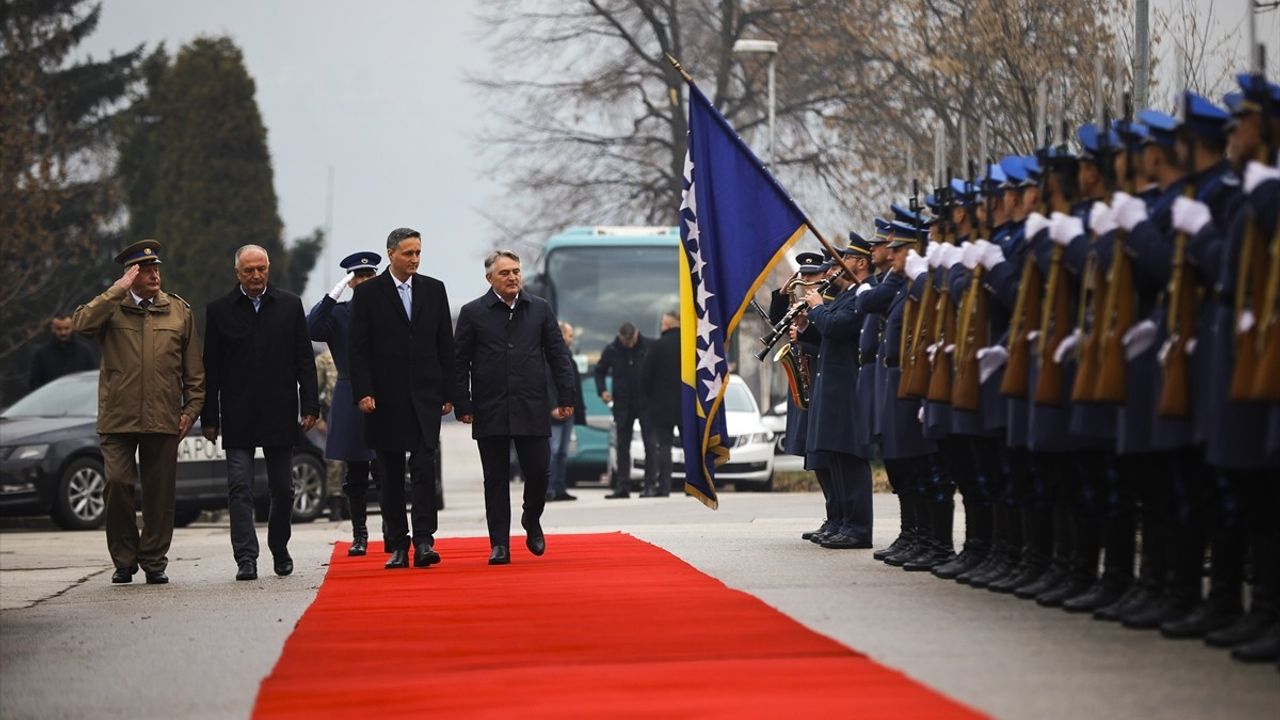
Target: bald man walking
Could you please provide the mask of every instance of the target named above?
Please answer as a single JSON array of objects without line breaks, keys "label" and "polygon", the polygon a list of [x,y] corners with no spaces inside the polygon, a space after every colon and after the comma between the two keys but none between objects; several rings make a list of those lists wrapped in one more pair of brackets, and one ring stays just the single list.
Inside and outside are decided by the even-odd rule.
[{"label": "bald man walking", "polygon": [[207,308],[204,353],[207,395],[201,420],[203,436],[212,442],[221,434],[226,457],[231,538],[238,580],[256,580],[259,546],[254,523],[253,481],[256,448],[262,447],[267,470],[269,495],[268,546],[273,556],[273,569],[277,575],[289,575],[294,567],[287,546],[291,533],[293,490],[291,471],[292,450],[303,433],[313,428],[319,412],[317,380],[307,321],[300,298],[268,283],[270,259],[265,249],[248,244],[235,251],[234,263],[237,285],[226,295],[211,302]]}]

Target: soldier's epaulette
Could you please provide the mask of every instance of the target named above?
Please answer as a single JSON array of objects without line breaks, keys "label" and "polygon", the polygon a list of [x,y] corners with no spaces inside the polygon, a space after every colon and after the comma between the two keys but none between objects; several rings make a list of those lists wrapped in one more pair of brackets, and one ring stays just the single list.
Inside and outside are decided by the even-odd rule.
[{"label": "soldier's epaulette", "polygon": [[182,304],[188,309],[192,308],[191,307],[190,303],[180,296],[174,293],[167,292],[166,295],[171,298],[176,300]]}]

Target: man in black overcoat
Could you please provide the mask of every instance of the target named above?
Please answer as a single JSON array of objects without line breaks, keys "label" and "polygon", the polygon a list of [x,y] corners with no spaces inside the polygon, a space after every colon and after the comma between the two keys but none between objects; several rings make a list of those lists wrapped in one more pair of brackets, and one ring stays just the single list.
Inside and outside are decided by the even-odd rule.
[{"label": "man in black overcoat", "polygon": [[385,547],[391,554],[385,568],[408,568],[409,532],[404,484],[406,452],[408,456],[413,513],[414,567],[427,567],[441,560],[433,545],[438,524],[434,456],[438,450],[441,415],[454,411],[454,341],[447,295],[443,282],[417,273],[421,255],[421,236],[416,230],[401,228],[392,231],[387,240],[388,269],[355,288],[352,303],[349,358],[353,396],[365,417],[365,443],[375,451],[382,475],[380,487]]},{"label": "man in black overcoat", "polygon": [[[521,292],[520,258],[513,252],[498,249],[485,259],[486,276],[493,289],[462,307],[458,318],[456,334],[457,419],[470,424],[478,445],[483,468],[487,523],[491,545],[490,565],[510,563],[510,448],[514,444],[524,481],[522,525],[526,531],[526,545],[535,556],[545,552],[545,539],[540,523],[549,481],[549,436],[552,417],[563,420],[573,418],[575,393],[572,359],[550,305],[541,298]],[[553,377],[555,398],[550,398],[546,375],[549,369]]]},{"label": "man in black overcoat", "polygon": [[675,430],[680,425],[682,410],[681,353],[679,315],[674,311],[663,314],[661,322],[662,331],[659,338],[651,344],[642,364],[641,373],[641,391],[648,399],[648,410],[656,441],[656,455],[646,457],[646,469],[656,466],[656,475],[646,471],[646,481],[653,477],[653,485],[646,484],[642,497],[668,496],[671,490],[672,470],[672,448]]},{"label": "man in black overcoat", "polygon": [[238,570],[236,580],[256,580],[259,546],[254,525],[253,491],[255,448],[262,447],[267,468],[269,495],[268,546],[273,556],[274,572],[284,577],[294,569],[288,550],[293,500],[292,450],[299,440],[299,413],[303,432],[311,430],[320,412],[314,357],[301,298],[269,284],[269,256],[264,248],[246,244],[235,252],[236,286],[226,295],[208,303],[203,347],[207,394],[201,418],[203,436],[212,443],[220,434],[226,456],[231,539]]}]

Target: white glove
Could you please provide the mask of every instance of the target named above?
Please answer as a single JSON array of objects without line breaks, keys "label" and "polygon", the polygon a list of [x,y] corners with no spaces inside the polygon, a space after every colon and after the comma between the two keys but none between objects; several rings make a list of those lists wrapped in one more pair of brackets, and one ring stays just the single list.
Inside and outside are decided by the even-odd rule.
[{"label": "white glove", "polygon": [[872,284],[868,282],[864,282],[859,284],[855,290],[855,297],[863,293],[868,291],[872,289]]},{"label": "white glove", "polygon": [[1032,343],[1036,342],[1040,334],[1040,330],[1029,330],[1026,335],[1026,339],[1028,343]]},{"label": "white glove", "polygon": [[1280,180],[1280,168],[1276,167],[1270,167],[1256,161],[1250,161],[1246,167],[1243,180],[1245,192],[1251,195],[1257,187],[1268,181]]},{"label": "white glove", "polygon": [[1025,223],[1025,237],[1030,240],[1036,237],[1039,233],[1050,225],[1050,220],[1038,212],[1033,212],[1027,216]]},{"label": "white glove", "polygon": [[1074,238],[1078,237],[1084,233],[1083,221],[1072,215],[1068,215],[1058,212],[1054,212],[1051,217],[1050,238],[1057,245],[1068,246]]},{"label": "white glove", "polygon": [[[1172,351],[1175,341],[1174,337],[1169,337],[1162,345],[1157,354],[1158,361],[1161,366],[1165,364],[1168,354]],[[1184,345],[1184,354],[1188,356],[1193,355],[1196,345],[1196,338],[1192,337],[1187,340]]]},{"label": "white glove", "polygon": [[1185,350],[1185,354],[1189,356],[1194,354],[1195,350],[1197,346],[1197,337],[1192,337],[1187,340],[1184,345]]},{"label": "white glove", "polygon": [[1099,201],[1093,204],[1090,212],[1089,223],[1090,227],[1097,237],[1101,237],[1115,230],[1118,226],[1110,207]]},{"label": "white glove", "polygon": [[939,343],[935,342],[927,347],[927,352],[929,360],[931,364],[935,361],[935,357],[939,348]]},{"label": "white glove", "polygon": [[1253,312],[1249,309],[1244,309],[1239,318],[1237,325],[1237,333],[1242,334],[1250,331],[1256,323],[1256,319]]},{"label": "white glove", "polygon": [[354,272],[350,272],[329,291],[328,296],[336,302],[340,297],[348,286],[350,282],[354,277]]},{"label": "white glove", "polygon": [[1002,249],[999,244],[989,242],[984,246],[980,262],[988,271],[1006,260]]},{"label": "white glove", "polygon": [[913,249],[909,250],[904,270],[908,278],[913,281],[921,274],[927,272],[929,265],[927,260],[921,256]]},{"label": "white glove", "polygon": [[940,243],[934,240],[930,240],[927,244],[923,257],[927,258],[933,255],[941,245]]},{"label": "white glove", "polygon": [[1076,347],[1079,343],[1081,336],[1080,330],[1077,328],[1060,342],[1053,355],[1053,359],[1055,363],[1061,365],[1065,361],[1067,357]]},{"label": "white glove", "polygon": [[952,343],[946,345],[943,349],[944,353],[948,355],[954,355],[955,345],[956,344]]},{"label": "white glove", "polygon": [[972,270],[977,266],[983,250],[985,246],[990,244],[987,240],[981,239],[971,243],[966,242],[962,246],[961,262],[965,268]]},{"label": "white glove", "polygon": [[1126,201],[1133,198],[1133,196],[1123,191],[1117,191],[1113,193],[1110,205],[1113,211]]},{"label": "white glove", "polygon": [[1172,220],[1175,228],[1190,235],[1195,235],[1207,224],[1211,221],[1211,210],[1202,202],[1180,196],[1175,199],[1171,209]]},{"label": "white glove", "polygon": [[1126,360],[1131,361],[1145,353],[1153,344],[1157,335],[1157,326],[1151,319],[1145,319],[1130,327],[1122,337],[1122,344],[1125,350]]},{"label": "white glove", "polygon": [[1117,193],[1117,197],[1111,206],[1115,220],[1122,229],[1129,232],[1148,217],[1145,202],[1139,198],[1130,196],[1118,197],[1122,194]]},{"label": "white glove", "polygon": [[1007,362],[1008,354],[1004,346],[996,345],[978,349],[976,355],[979,365],[980,383],[984,383]]},{"label": "white glove", "polygon": [[926,258],[929,269],[936,269],[941,263],[942,259],[946,252],[945,248],[950,246],[931,242],[927,249]]},{"label": "white glove", "polygon": [[948,245],[943,248],[943,255],[941,261],[941,267],[949,269],[960,261],[963,251],[958,246]]},{"label": "white glove", "polygon": [[918,410],[917,415],[917,419],[922,425],[924,422],[924,408],[922,404]]}]

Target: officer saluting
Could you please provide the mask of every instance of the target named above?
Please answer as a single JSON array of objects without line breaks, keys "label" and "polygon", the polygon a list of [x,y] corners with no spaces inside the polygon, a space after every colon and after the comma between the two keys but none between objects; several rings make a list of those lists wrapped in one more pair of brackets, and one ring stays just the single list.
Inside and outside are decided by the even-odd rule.
[{"label": "officer saluting", "polygon": [[[161,292],[159,241],[146,239],[129,246],[114,258],[126,271],[109,289],[75,311],[72,327],[83,336],[99,339],[102,359],[97,424],[106,475],[105,522],[108,549],[116,568],[112,583],[129,583],[141,565],[148,584],[167,584],[167,554],[173,535],[177,447],[201,412],[205,395],[201,347],[190,306],[178,296]],[[134,481],[141,477],[144,525],[140,536],[135,520]]]},{"label": "officer saluting", "polygon": [[366,446],[364,439],[364,419],[353,398],[349,369],[348,338],[352,303],[338,301],[347,288],[353,288],[376,275],[381,256],[376,252],[353,253],[342,260],[339,267],[348,272],[308,314],[307,321],[311,341],[327,343],[338,372],[338,378],[334,386],[327,422],[328,431],[325,449],[326,459],[346,462],[346,474],[342,487],[350,506],[353,539],[348,551],[348,556],[361,556],[367,553],[367,492],[374,453]]}]

